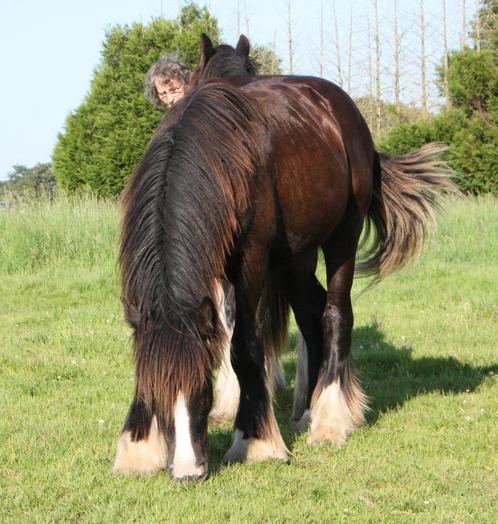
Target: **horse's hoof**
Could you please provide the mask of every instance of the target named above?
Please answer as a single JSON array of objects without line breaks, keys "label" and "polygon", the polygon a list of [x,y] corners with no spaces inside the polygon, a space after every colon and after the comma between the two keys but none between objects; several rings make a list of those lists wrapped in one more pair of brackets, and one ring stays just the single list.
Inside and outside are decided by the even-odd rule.
[{"label": "horse's hoof", "polygon": [[235,430],[233,442],[230,448],[225,455],[223,459],[223,463],[231,463],[258,462],[270,460],[275,460],[287,462],[289,458],[289,453],[280,436],[268,440],[253,438],[244,439],[241,430]]},{"label": "horse's hoof", "polygon": [[316,446],[321,446],[327,444],[332,444],[338,447],[342,447],[346,446],[347,442],[347,435],[343,433],[338,432],[331,429],[320,428],[318,429],[312,430],[311,434],[307,440],[308,444]]},{"label": "horse's hoof", "polygon": [[203,464],[197,467],[191,472],[181,471],[183,472],[175,471],[173,467],[168,469],[169,474],[172,480],[176,482],[202,482],[207,478],[208,474],[208,468],[207,464]]},{"label": "horse's hoof", "polygon": [[306,410],[301,417],[301,418],[292,421],[292,424],[294,429],[297,433],[301,433],[305,432],[309,428],[310,422],[311,411],[310,410]]}]

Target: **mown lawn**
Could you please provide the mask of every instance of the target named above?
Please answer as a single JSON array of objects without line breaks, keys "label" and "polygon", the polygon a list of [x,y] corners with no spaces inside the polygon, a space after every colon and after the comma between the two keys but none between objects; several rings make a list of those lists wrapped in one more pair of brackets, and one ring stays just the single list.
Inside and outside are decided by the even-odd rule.
[{"label": "mown lawn", "polygon": [[[0,522],[325,522],[497,522],[497,441],[498,417],[496,380],[498,352],[498,199],[450,200],[440,221],[439,231],[419,263],[360,295],[367,282],[357,281],[354,291],[355,324],[353,346],[356,364],[372,406],[367,425],[350,437],[347,448],[309,447],[305,435],[295,435],[289,425],[295,359],[291,350],[284,359],[289,388],[279,396],[277,411],[284,438],[293,455],[289,464],[219,465],[232,437],[230,426],[210,427],[210,477],[202,484],[172,483],[165,472],[152,477],[116,477],[110,473],[117,437],[131,397],[133,382],[129,328],[122,322],[116,269],[117,211],[114,204],[85,197],[73,200],[62,197],[52,204],[29,205],[0,211]],[[296,340],[292,326],[291,347]]]}]

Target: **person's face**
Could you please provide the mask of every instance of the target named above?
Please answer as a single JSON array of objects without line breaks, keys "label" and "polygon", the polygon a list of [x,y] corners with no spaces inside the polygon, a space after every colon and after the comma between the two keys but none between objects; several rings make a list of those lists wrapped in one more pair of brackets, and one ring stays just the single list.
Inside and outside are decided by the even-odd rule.
[{"label": "person's face", "polygon": [[184,96],[184,86],[179,80],[173,79],[165,82],[158,79],[154,79],[154,84],[158,94],[160,101],[164,104],[168,106],[172,105]]}]

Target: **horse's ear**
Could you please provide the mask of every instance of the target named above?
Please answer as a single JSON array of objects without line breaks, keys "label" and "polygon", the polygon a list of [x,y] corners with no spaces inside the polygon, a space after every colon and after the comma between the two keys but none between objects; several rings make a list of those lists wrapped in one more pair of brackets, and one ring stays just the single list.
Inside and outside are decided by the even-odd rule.
[{"label": "horse's ear", "polygon": [[250,44],[248,39],[245,35],[241,34],[238,42],[236,48],[236,52],[241,55],[247,57],[249,56],[250,48]]},{"label": "horse's ear", "polygon": [[216,308],[212,300],[208,297],[204,297],[197,311],[197,324],[200,335],[205,338],[209,338],[213,335],[217,325],[217,313]]},{"label": "horse's ear", "polygon": [[131,325],[131,327],[137,330],[140,323],[141,316],[139,310],[128,302],[124,297],[121,298],[123,306],[125,318],[127,322]]},{"label": "horse's ear", "polygon": [[214,48],[211,39],[204,33],[202,33],[200,43],[200,57],[199,68],[203,68],[207,63],[211,57],[214,53]]}]

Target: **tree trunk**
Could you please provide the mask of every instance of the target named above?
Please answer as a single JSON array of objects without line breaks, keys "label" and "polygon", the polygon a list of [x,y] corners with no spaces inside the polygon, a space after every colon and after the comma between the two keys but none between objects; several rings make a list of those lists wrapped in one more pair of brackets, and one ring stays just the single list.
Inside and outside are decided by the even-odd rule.
[{"label": "tree trunk", "polygon": [[380,33],[378,15],[378,1],[374,0],[375,18],[375,37],[376,59],[375,84],[376,84],[376,133],[377,137],[380,135],[381,129],[382,109],[381,100],[381,56],[380,37]]},{"label": "tree trunk", "polygon": [[401,111],[400,96],[400,57],[401,47],[400,36],[398,28],[398,12],[397,10],[398,4],[397,0],[394,0],[394,44],[394,59],[395,63],[394,80],[394,90],[396,113],[399,117]]},{"label": "tree trunk", "polygon": [[421,61],[421,92],[422,112],[424,119],[427,115],[427,66],[426,62],[425,41],[425,28],[424,5],[424,0],[419,0],[420,16],[420,39]]},{"label": "tree trunk", "polygon": [[291,8],[291,0],[288,0],[288,52],[289,70],[289,74],[293,75],[293,48],[292,31]]},{"label": "tree trunk", "polygon": [[335,4],[335,0],[333,3],[333,11],[334,23],[335,37],[336,59],[337,72],[338,76],[337,80],[339,85],[343,88],[343,76],[341,64],[340,47],[338,27],[337,20]]},{"label": "tree trunk", "polygon": [[444,91],[444,95],[447,105],[449,102],[448,79],[447,80],[448,66],[448,40],[447,23],[447,19],[446,0],[443,0],[443,25],[444,47],[444,55],[443,59],[444,75],[443,87]]},{"label": "tree trunk", "polygon": [[320,64],[319,62],[320,77],[324,76],[325,67],[324,66],[324,59],[325,55],[324,50],[324,17],[323,0],[321,4],[320,19]]}]

